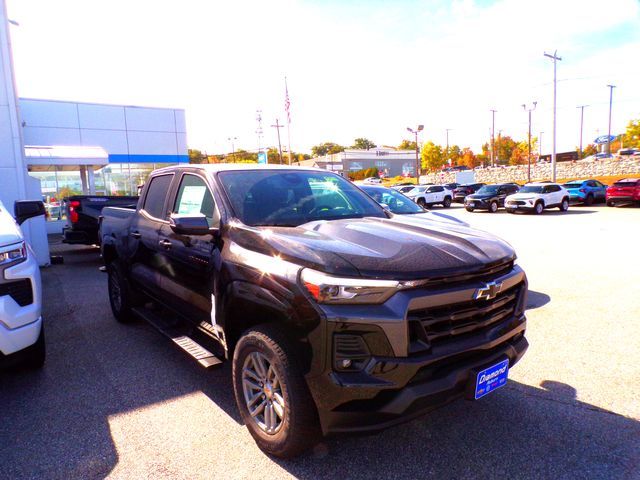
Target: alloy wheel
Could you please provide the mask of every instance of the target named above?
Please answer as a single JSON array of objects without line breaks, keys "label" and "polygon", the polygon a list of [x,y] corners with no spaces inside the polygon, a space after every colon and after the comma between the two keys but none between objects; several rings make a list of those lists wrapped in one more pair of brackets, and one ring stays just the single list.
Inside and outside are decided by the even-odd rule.
[{"label": "alloy wheel", "polygon": [[254,422],[267,434],[274,435],[282,428],[286,414],[284,397],[280,378],[274,366],[261,352],[253,351],[246,357],[242,371],[242,384],[245,403],[247,409]]}]

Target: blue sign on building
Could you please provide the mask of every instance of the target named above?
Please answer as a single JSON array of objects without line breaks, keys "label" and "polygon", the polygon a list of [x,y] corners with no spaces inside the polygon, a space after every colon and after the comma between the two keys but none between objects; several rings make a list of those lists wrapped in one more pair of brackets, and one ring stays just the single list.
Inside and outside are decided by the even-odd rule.
[{"label": "blue sign on building", "polygon": [[606,135],[602,135],[598,137],[594,140],[595,145],[596,144],[604,144],[615,141],[615,136],[611,135],[612,136]]}]

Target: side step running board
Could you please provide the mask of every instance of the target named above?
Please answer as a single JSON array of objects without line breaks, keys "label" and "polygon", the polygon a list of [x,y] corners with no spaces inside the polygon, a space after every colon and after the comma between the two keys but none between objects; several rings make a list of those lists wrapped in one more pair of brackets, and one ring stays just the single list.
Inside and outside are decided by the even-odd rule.
[{"label": "side step running board", "polygon": [[187,335],[186,329],[179,324],[174,323],[153,312],[148,309],[142,307],[132,309],[136,314],[148,322],[163,334],[169,338],[177,345],[205,368],[209,368],[221,364],[221,360],[193,339]]}]

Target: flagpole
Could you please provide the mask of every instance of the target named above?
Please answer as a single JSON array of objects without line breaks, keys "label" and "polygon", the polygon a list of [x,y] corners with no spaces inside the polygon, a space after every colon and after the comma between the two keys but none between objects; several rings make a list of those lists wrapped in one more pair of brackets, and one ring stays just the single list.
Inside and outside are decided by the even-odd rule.
[{"label": "flagpole", "polygon": [[287,124],[288,147],[289,165],[293,164],[292,163],[292,156],[290,138],[290,125],[291,121],[290,114],[290,104],[288,92],[287,78],[285,75],[285,90],[286,94]]}]

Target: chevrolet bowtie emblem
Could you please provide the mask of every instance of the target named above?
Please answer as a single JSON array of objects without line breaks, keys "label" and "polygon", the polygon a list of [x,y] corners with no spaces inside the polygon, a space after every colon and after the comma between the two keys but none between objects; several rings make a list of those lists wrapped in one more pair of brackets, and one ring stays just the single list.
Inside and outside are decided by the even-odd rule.
[{"label": "chevrolet bowtie emblem", "polygon": [[479,300],[489,300],[495,298],[502,288],[502,282],[490,282],[485,284],[485,286],[478,289],[476,291],[474,294],[474,299]]}]

